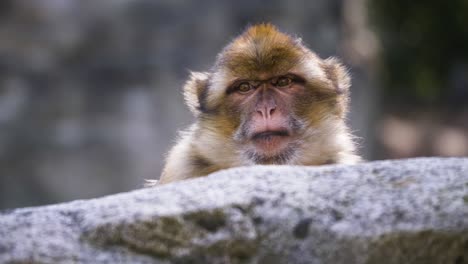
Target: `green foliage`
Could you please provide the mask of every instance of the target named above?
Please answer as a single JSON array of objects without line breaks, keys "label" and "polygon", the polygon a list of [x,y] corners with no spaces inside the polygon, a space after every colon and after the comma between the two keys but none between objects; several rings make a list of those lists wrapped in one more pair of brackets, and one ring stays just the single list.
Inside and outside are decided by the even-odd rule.
[{"label": "green foliage", "polygon": [[[418,0],[414,1],[400,0],[368,0],[371,24],[381,41],[383,70],[382,76],[386,94],[405,101],[423,103],[447,103],[451,95],[451,89],[455,89],[452,79],[454,73],[460,65],[468,65],[468,1],[464,0],[441,1],[437,0]],[[468,89],[464,83],[464,89]]]}]

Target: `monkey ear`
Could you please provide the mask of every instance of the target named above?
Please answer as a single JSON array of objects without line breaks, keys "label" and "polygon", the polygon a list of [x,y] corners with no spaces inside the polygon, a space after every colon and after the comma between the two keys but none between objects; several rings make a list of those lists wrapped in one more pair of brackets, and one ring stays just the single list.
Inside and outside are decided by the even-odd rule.
[{"label": "monkey ear", "polygon": [[351,84],[351,80],[347,70],[341,63],[339,60],[333,57],[331,57],[325,60],[324,59],[323,68],[328,79],[330,80],[333,87],[338,94],[347,94]]},{"label": "monkey ear", "polygon": [[206,98],[206,92],[209,80],[210,74],[206,72],[191,72],[188,80],[185,84],[183,89],[184,91],[184,96],[186,104],[192,113],[196,116],[201,112],[203,112],[205,102]]}]

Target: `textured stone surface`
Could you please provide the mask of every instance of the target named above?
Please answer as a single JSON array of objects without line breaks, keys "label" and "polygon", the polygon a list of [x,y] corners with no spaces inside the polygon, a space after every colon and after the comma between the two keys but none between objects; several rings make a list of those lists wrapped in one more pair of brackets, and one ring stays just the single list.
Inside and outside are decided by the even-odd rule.
[{"label": "textured stone surface", "polygon": [[0,263],[243,263],[468,263],[468,158],[424,158],[419,159],[371,162],[353,166],[295,167],[262,166],[227,170],[203,178],[91,200],[4,212],[0,216]]}]

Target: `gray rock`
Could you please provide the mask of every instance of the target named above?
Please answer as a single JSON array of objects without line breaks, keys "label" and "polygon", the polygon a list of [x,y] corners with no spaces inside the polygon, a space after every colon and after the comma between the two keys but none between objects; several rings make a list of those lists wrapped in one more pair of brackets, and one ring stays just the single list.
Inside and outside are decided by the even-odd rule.
[{"label": "gray rock", "polygon": [[202,178],[90,200],[4,212],[0,216],[0,263],[451,263],[455,264],[468,263],[468,158],[422,158],[418,159],[370,162],[352,166],[339,165],[314,167],[262,166],[230,169]]}]

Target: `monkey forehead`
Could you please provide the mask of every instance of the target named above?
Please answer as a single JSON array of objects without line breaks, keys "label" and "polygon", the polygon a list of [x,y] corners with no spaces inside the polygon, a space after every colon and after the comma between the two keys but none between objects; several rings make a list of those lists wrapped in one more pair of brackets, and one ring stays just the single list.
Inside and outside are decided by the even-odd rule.
[{"label": "monkey forehead", "polygon": [[268,24],[266,25],[262,24],[250,28],[228,45],[218,57],[215,68],[223,68],[236,75],[251,79],[258,76],[261,72],[275,73],[286,72],[300,62],[308,51],[301,43],[300,39],[293,38],[279,31],[273,26]]}]

